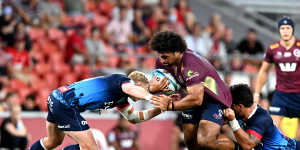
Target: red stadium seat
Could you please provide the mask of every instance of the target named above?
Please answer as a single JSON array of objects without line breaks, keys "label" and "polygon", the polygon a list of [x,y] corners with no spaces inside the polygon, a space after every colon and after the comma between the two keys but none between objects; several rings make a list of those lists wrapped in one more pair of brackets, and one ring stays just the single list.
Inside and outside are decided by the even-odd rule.
[{"label": "red stadium seat", "polygon": [[63,38],[65,36],[63,31],[60,30],[56,28],[52,28],[48,30],[48,38],[51,40],[59,40]]},{"label": "red stadium seat", "polygon": [[16,79],[12,79],[11,81],[10,79],[10,86],[11,90],[18,91],[20,89],[22,89],[27,88],[27,84],[24,82],[20,80]]},{"label": "red stadium seat", "polygon": [[51,65],[46,63],[39,63],[35,65],[34,70],[39,76],[40,74],[40,76],[51,72]]},{"label": "red stadium seat", "polygon": [[28,96],[32,91],[32,89],[28,87],[23,89],[20,89],[18,92],[20,99],[20,103],[23,103],[26,98],[26,96]]},{"label": "red stadium seat", "polygon": [[62,76],[61,84],[60,85],[72,84],[70,83],[74,82],[78,81],[78,75],[74,73],[67,73],[69,74],[64,74],[63,78]]},{"label": "red stadium seat", "polygon": [[71,67],[68,65],[64,63],[57,63],[53,65],[54,72],[58,74],[59,75],[63,76],[67,74],[71,71]]},{"label": "red stadium seat", "polygon": [[58,81],[59,77],[55,74],[53,73],[49,73],[45,75],[44,76],[44,80],[47,84],[49,89],[53,90],[57,88],[59,85],[59,79]]},{"label": "red stadium seat", "polygon": [[94,15],[93,20],[92,21],[93,25],[100,27],[102,27],[102,28],[106,26],[109,22],[109,19],[107,17],[99,15]]},{"label": "red stadium seat", "polygon": [[50,89],[45,88],[43,89],[42,89],[38,91],[38,95],[36,101],[37,105],[42,109],[40,110],[46,111],[47,109],[47,100],[49,95],[51,91]]},{"label": "red stadium seat", "polygon": [[39,28],[32,27],[31,29],[30,27],[29,34],[29,35],[32,40],[36,40],[40,39],[45,36],[45,33],[43,29]]}]

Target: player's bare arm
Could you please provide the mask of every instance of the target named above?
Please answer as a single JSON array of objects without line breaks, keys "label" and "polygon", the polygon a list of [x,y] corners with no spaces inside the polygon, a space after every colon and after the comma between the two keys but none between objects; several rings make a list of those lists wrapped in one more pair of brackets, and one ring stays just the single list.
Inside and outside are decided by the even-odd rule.
[{"label": "player's bare arm", "polygon": [[256,138],[256,137],[251,134],[246,132],[241,128],[240,127],[235,117],[235,113],[234,112],[231,108],[228,108],[224,110],[224,115],[227,119],[228,118],[230,126],[232,129],[236,139],[238,143],[244,150],[250,150],[255,147],[259,142],[260,144],[260,140]]},{"label": "player's bare arm", "polygon": [[267,79],[268,73],[270,69],[272,66],[271,64],[265,61],[263,61],[263,63],[260,69],[257,77],[255,89],[254,96],[254,102],[257,103],[258,103],[259,99],[259,94],[260,94],[264,84],[265,84],[265,83]]},{"label": "player's bare arm", "polygon": [[146,110],[140,111],[135,111],[133,106],[131,105],[128,106],[120,110],[120,112],[129,122],[134,123],[138,123],[143,122],[149,120],[158,115],[162,112],[161,111],[159,108],[154,108]]},{"label": "player's bare arm", "polygon": [[162,95],[158,97],[153,97],[153,100],[155,101],[151,101],[151,103],[161,108],[161,110],[165,110],[163,111],[170,110],[182,110],[192,108],[197,106],[201,106],[203,101],[204,90],[204,86],[200,83],[198,84],[197,84],[187,87],[188,95],[181,99],[177,101],[172,100],[170,97],[163,95]]},{"label": "player's bare arm", "polygon": [[134,84],[130,82],[122,84],[121,89],[122,87],[122,91],[132,97],[134,97],[133,100],[135,100],[135,101],[139,99],[151,100],[153,96],[146,90],[143,87],[137,86]]}]

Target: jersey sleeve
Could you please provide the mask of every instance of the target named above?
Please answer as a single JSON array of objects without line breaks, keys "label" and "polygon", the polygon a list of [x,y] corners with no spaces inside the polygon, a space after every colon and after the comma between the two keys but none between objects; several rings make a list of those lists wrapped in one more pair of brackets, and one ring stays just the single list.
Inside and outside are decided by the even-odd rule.
[{"label": "jersey sleeve", "polygon": [[256,120],[251,121],[250,124],[248,124],[246,128],[246,132],[254,136],[258,139],[261,140],[263,136],[264,133],[270,125],[271,123],[272,125],[272,120],[271,120],[267,117],[261,116],[259,116],[254,119]]},{"label": "jersey sleeve", "polygon": [[207,75],[207,69],[205,69],[205,66],[198,63],[194,61],[188,61],[184,64],[184,68],[181,73],[182,73],[183,80],[185,81],[187,87],[190,86],[195,85],[193,84],[198,84],[204,81],[204,80]]},{"label": "jersey sleeve", "polygon": [[270,47],[268,47],[265,55],[264,61],[268,62],[269,63],[273,63],[274,62],[273,59],[272,51],[271,51]]},{"label": "jersey sleeve", "polygon": [[118,85],[119,85],[121,88],[122,84],[131,82],[131,79],[124,75],[119,74],[113,78],[115,79],[113,80],[116,80]]}]

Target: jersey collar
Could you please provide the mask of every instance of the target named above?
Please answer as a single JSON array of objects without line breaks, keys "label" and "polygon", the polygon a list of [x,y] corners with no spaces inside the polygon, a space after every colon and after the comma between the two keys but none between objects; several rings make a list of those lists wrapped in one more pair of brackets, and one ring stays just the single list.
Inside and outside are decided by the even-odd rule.
[{"label": "jersey collar", "polygon": [[249,119],[253,116],[258,108],[257,104],[255,104],[255,108],[253,110],[250,114],[248,118]]}]

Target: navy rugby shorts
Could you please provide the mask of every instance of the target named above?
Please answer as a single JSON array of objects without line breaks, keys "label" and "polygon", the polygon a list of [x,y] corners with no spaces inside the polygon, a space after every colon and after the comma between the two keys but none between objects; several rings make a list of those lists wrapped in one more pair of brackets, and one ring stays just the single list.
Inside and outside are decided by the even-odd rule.
[{"label": "navy rugby shorts", "polygon": [[198,107],[186,110],[183,111],[181,115],[182,115],[182,123],[185,123],[198,124],[200,120],[207,120],[215,123],[221,125],[219,126],[223,125],[224,119],[223,109],[225,109],[224,105],[219,102],[212,99],[205,99],[202,105]]},{"label": "navy rugby shorts", "polygon": [[275,115],[283,116],[292,118],[293,117],[300,117],[300,93],[289,93],[283,92],[276,90],[274,93],[271,105],[269,109],[270,113],[270,114]]},{"label": "navy rugby shorts", "polygon": [[65,131],[81,131],[88,130],[89,128],[89,126],[87,122],[80,114],[75,108],[68,106],[62,103],[58,100],[51,94],[50,95],[48,98],[48,103],[47,101],[48,108],[48,112],[47,121],[52,123],[57,124],[57,126],[60,130]]}]

